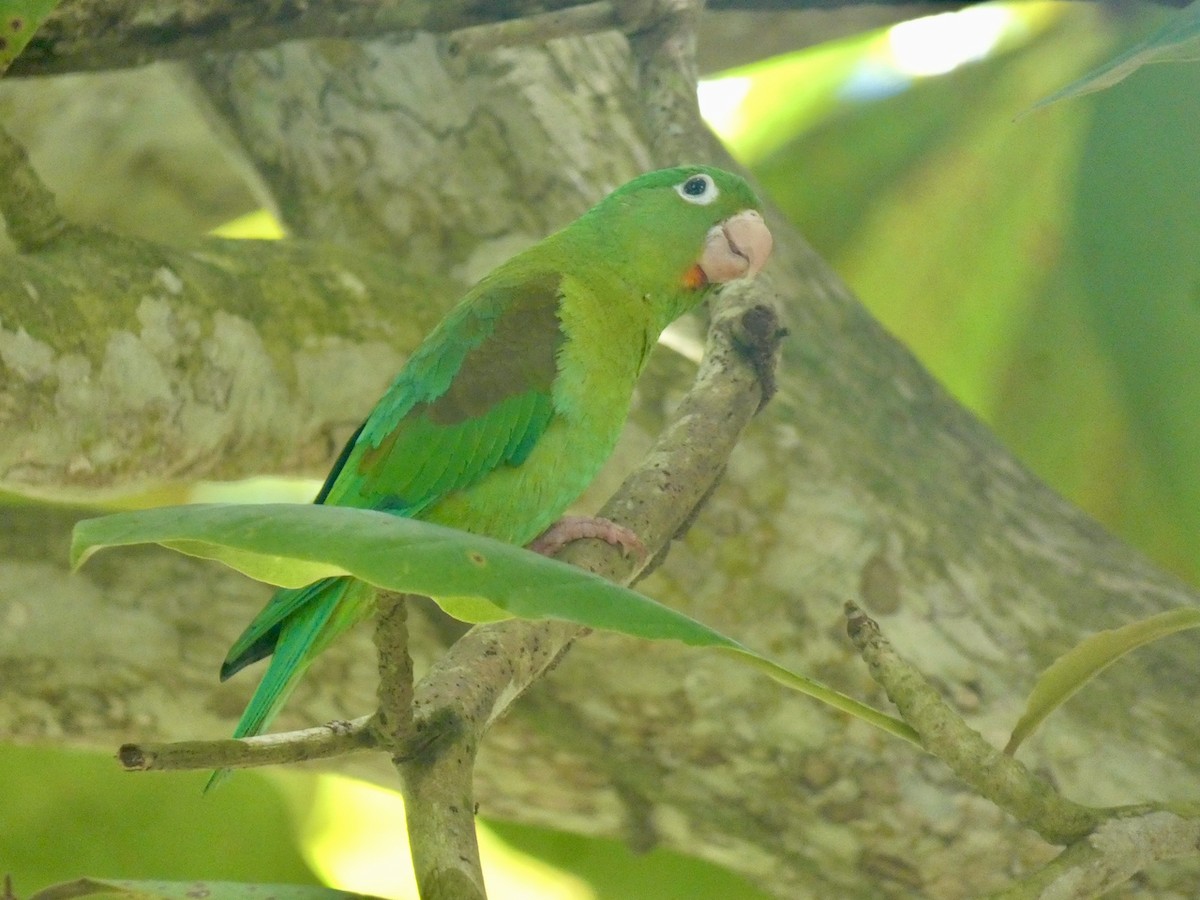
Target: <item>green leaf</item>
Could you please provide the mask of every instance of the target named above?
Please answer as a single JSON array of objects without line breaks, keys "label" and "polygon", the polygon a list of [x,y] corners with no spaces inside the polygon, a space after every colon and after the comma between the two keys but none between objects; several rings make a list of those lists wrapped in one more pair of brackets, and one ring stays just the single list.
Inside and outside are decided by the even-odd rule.
[{"label": "green leaf", "polygon": [[60,0],[0,0],[0,69],[0,73],[5,72],[12,62],[24,49],[30,39],[48,15],[57,5]]},{"label": "green leaf", "polygon": [[153,543],[193,556],[216,560],[257,579],[285,587],[297,587],[319,578],[349,574],[387,590],[431,596],[448,614],[472,623],[502,618],[554,619],[651,640],[672,639],[691,646],[716,649],[756,668],[781,683],[916,744],[917,734],[904,723],[775,663],[681,613],[588,572],[505,543],[428,523],[373,511],[332,506],[291,504],[241,505],[210,504],[151,509],[84,520],[74,527],[71,561],[76,568],[101,548]]},{"label": "green leaf", "polygon": [[1064,99],[1083,95],[1110,87],[1123,80],[1144,65],[1160,62],[1179,62],[1200,60],[1200,0],[1196,0],[1188,6],[1174,13],[1170,19],[1146,39],[1058,91],[1042,99],[1027,110],[1024,115]]},{"label": "green leaf", "polygon": [[29,900],[72,900],[72,898],[104,896],[125,898],[125,900],[196,900],[199,896],[209,900],[329,900],[365,896],[318,886],[192,881],[184,882],[120,880],[83,878],[50,886],[34,894]]},{"label": "green leaf", "polygon": [[1200,627],[1200,608],[1186,607],[1155,615],[1118,628],[1099,632],[1090,636],[1053,662],[1040,677],[1028,699],[1025,711],[1016,725],[1004,752],[1011,755],[1048,715],[1063,704],[1090,680],[1126,654],[1148,643],[1189,628]]}]

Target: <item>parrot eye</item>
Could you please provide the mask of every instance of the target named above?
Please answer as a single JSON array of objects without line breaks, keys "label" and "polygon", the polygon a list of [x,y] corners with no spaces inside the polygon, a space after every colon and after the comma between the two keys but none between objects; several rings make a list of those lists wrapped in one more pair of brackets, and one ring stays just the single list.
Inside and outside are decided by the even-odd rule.
[{"label": "parrot eye", "polygon": [[675,186],[676,192],[687,202],[702,205],[708,205],[717,198],[719,191],[712,178],[706,174],[698,174],[690,177],[683,182]]}]

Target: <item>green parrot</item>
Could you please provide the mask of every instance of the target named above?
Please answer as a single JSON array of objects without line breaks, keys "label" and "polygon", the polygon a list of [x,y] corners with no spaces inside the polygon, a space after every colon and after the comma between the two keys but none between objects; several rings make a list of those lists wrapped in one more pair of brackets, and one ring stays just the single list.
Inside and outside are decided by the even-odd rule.
[{"label": "green parrot", "polygon": [[[704,299],[712,285],[757,273],[773,247],[754,192],[741,178],[713,167],[686,166],[647,173],[624,185],[572,223],[501,265],[473,287],[421,344],[342,451],[314,502],[371,509],[433,522],[520,545],[546,553],[582,535],[641,549],[637,536],[602,519],[569,519],[551,527],[589,484],[614,447],[625,420],[635,384],[663,328]],[[259,659],[273,657],[233,736],[256,736],[267,727],[308,665],[336,636],[374,612],[374,588],[348,576],[277,591],[229,651],[220,671],[222,681]]]}]

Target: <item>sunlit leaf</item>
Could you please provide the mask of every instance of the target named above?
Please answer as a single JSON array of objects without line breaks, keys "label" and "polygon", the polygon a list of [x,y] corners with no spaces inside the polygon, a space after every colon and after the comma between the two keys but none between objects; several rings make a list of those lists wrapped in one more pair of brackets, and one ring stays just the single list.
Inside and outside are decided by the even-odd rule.
[{"label": "sunlit leaf", "polygon": [[287,234],[282,224],[268,209],[260,209],[238,217],[215,228],[209,232],[212,236],[230,239],[259,240],[277,240],[285,238]]},{"label": "sunlit leaf", "polygon": [[130,900],[195,900],[202,897],[206,900],[330,900],[365,896],[318,886],[194,881],[183,882],[124,880],[83,878],[48,887],[34,894],[29,900],[72,900],[72,898],[105,896]]},{"label": "sunlit leaf", "polygon": [[1067,98],[1076,97],[1107,88],[1123,80],[1143,66],[1151,63],[1172,62],[1184,62],[1200,60],[1200,0],[1196,0],[1188,6],[1174,13],[1170,19],[1146,39],[1075,81],[1038,102],[1029,109],[1026,114]]},{"label": "sunlit leaf", "polygon": [[213,504],[163,508],[124,513],[82,521],[74,529],[71,551],[72,565],[79,566],[101,548],[152,543],[198,557],[217,560],[254,578],[293,588],[323,577],[351,574],[383,589],[432,597],[448,614],[475,623],[509,616],[525,619],[554,619],[651,640],[672,639],[691,646],[716,649],[760,670],[780,683],[915,743],[918,737],[907,725],[802,675],[790,671],[679,612],[590,573],[498,541],[427,523],[374,511],[331,506],[288,504],[246,505]]},{"label": "sunlit leaf", "polygon": [[1118,628],[1099,632],[1088,637],[1051,664],[1040,677],[1028,699],[1025,711],[1018,722],[1004,752],[1012,755],[1019,746],[1045,719],[1092,679],[1123,656],[1143,645],[1186,629],[1200,627],[1200,608],[1188,607],[1165,612]]}]

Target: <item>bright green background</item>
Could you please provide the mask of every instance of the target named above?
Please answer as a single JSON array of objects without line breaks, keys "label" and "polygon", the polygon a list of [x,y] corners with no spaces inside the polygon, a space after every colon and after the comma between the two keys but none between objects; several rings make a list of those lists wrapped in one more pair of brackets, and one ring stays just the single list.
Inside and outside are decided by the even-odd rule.
[{"label": "bright green background", "polygon": [[[790,139],[782,127],[770,135],[777,148],[761,154],[755,135],[734,142],[771,194],[873,311],[961,401],[983,418],[1016,454],[1050,484],[1167,567],[1200,585],[1200,175],[1200,65],[1149,65],[1109,90],[1049,106],[1013,122],[1028,107],[1174,15],[1159,9],[1118,22],[1090,4],[1064,9],[1027,43],[946,77],[924,80],[888,100],[847,105]],[[831,54],[813,71],[798,66],[791,74],[799,95],[845,63]]]}]

